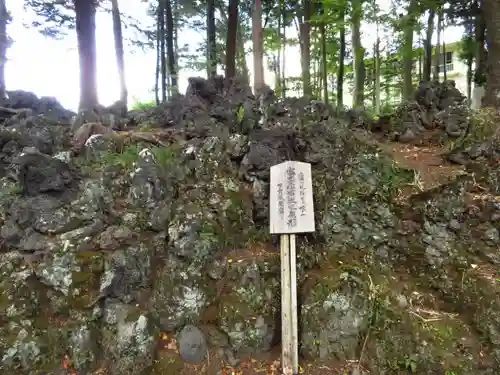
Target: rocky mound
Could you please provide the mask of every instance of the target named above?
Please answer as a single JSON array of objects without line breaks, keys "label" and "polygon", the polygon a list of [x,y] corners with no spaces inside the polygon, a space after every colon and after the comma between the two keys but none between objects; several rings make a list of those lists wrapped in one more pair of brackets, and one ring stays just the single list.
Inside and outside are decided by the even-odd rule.
[{"label": "rocky mound", "polygon": [[375,132],[383,132],[389,135],[394,139],[401,142],[416,142],[430,130],[439,130],[438,138],[447,140],[459,138],[464,135],[469,125],[468,117],[469,111],[466,103],[466,99],[456,87],[454,81],[449,80],[442,82],[421,82],[415,93],[414,100],[402,103],[396,110],[394,114],[384,116],[370,124],[369,128]]},{"label": "rocky mound", "polygon": [[[414,172],[399,168],[361,131],[356,131],[322,104],[299,99],[274,104],[268,92],[255,99],[247,87],[235,82],[192,80],[187,95],[142,115],[137,128],[123,132],[89,133],[78,155],[69,153],[69,128],[32,114],[21,124],[5,127],[0,134],[0,309],[0,351],[2,372],[14,374],[60,374],[62,370],[80,374],[112,374],[119,375],[189,373],[189,363],[198,363],[195,373],[222,373],[214,357],[236,366],[240,359],[269,352],[280,340],[280,275],[279,252],[267,226],[269,167],[291,158],[313,165],[317,233],[299,238],[298,251],[300,350],[308,374],[334,373],[354,367],[365,374],[497,374],[500,370],[500,289],[497,281],[500,209],[496,203],[498,170],[491,166],[487,173],[461,177],[447,185],[414,196],[401,204],[400,192],[415,182]],[[208,95],[203,88],[213,87]]]}]

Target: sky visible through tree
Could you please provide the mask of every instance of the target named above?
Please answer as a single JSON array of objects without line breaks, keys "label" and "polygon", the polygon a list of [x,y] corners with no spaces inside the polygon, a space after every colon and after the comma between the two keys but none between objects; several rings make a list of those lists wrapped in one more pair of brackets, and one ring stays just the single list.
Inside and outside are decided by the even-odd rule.
[{"label": "sky visible through tree", "polygon": [[[13,20],[8,29],[9,35],[14,39],[14,43],[8,51],[9,62],[6,68],[7,86],[11,90],[21,89],[34,92],[40,96],[55,96],[66,108],[77,109],[79,100],[78,59],[75,33],[71,31],[61,40],[52,40],[41,35],[34,29],[26,28],[23,24],[29,24],[34,18],[34,14],[24,10],[22,0],[7,0],[7,7],[12,14]],[[104,105],[110,105],[119,98],[119,88],[114,49],[111,15],[100,11],[96,17],[98,90],[100,102]],[[151,83],[155,70],[155,50],[144,50],[125,44],[125,68],[130,100],[143,102],[152,100],[154,96]],[[146,5],[136,0],[125,0],[120,2],[121,11],[146,24],[155,21],[146,15]],[[287,49],[287,76],[300,75],[300,60],[295,58],[299,52],[298,47]],[[180,44],[188,43],[194,47],[205,38],[201,32],[194,30],[183,30],[180,34]],[[464,32],[458,27],[445,29],[444,36],[445,42],[453,42],[459,40]],[[375,39],[375,30],[373,25],[363,24],[363,42],[370,46]],[[187,77],[206,74],[182,68],[180,72],[180,89],[183,93],[187,85]],[[135,32],[130,28],[124,31],[125,38],[133,38]],[[273,74],[266,68],[265,78],[268,83],[273,81]],[[252,70],[251,57],[250,53],[247,57],[248,65]],[[296,32],[292,27],[289,32]]]}]

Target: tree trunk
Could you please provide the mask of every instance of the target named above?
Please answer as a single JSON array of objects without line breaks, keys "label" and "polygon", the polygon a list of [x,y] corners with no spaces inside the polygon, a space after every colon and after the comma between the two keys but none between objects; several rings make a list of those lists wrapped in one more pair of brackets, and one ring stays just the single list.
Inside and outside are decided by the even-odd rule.
[{"label": "tree trunk", "polygon": [[173,30],[174,40],[174,49],[175,67],[175,71],[178,76],[179,72],[179,42],[178,38],[179,24],[179,0],[173,0],[173,16],[174,26]]},{"label": "tree trunk", "polygon": [[429,9],[429,13],[427,21],[426,38],[424,44],[425,56],[423,74],[423,80],[427,82],[431,80],[432,60],[432,39],[434,31],[435,9]]},{"label": "tree trunk", "polygon": [[90,110],[94,108],[98,105],[97,87],[96,40],[95,28],[96,4],[93,0],[75,0],[76,29],[78,45],[80,72],[80,97],[79,110]]},{"label": "tree trunk", "polygon": [[228,13],[228,25],[226,41],[226,52],[225,73],[226,77],[231,78],[235,76],[236,72],[236,44],[238,24],[238,14],[239,0],[229,0]]},{"label": "tree trunk", "polygon": [[165,14],[166,32],[166,48],[169,71],[170,75],[171,83],[170,87],[172,95],[176,95],[178,92],[178,83],[176,67],[176,63],[174,47],[174,24],[172,8],[170,0],[166,0],[166,10]]},{"label": "tree trunk", "polygon": [[413,58],[414,54],[413,45],[413,39],[417,4],[415,0],[411,0],[408,7],[408,11],[404,25],[403,57],[403,100],[411,100],[414,92],[412,78],[413,80]]},{"label": "tree trunk", "polygon": [[377,22],[376,30],[375,55],[375,68],[374,72],[375,78],[374,90],[375,94],[374,93],[375,99],[375,112],[378,116],[380,114],[381,106],[381,97],[380,92],[381,88],[380,75],[381,75],[380,68],[380,64],[381,60],[380,55],[380,45],[379,26]]},{"label": "tree trunk", "polygon": [[467,58],[467,63],[466,61],[467,67],[467,97],[468,107],[470,108],[472,101],[472,88],[473,72],[472,67],[473,61],[472,56],[471,56]]},{"label": "tree trunk", "polygon": [[500,109],[500,4],[498,0],[484,0],[484,13],[486,25],[486,33],[487,49],[488,53],[487,58],[487,77],[484,97],[482,103],[483,107],[489,106]]},{"label": "tree trunk", "polygon": [[254,4],[252,14],[252,37],[253,45],[254,87],[254,91],[257,92],[265,87],[265,83],[264,79],[263,56],[263,46],[262,23],[262,7],[261,0],[254,0]]},{"label": "tree trunk", "polygon": [[282,86],[281,83],[281,67],[282,45],[282,41],[280,33],[281,33],[282,22],[281,13],[281,1],[280,4],[280,12],[278,16],[277,23],[277,29],[279,37],[278,42],[278,47],[276,53],[274,62],[275,66],[274,65],[275,79],[275,88],[274,90],[276,94],[281,95]]},{"label": "tree trunk", "polygon": [[364,49],[361,43],[361,34],[362,4],[362,0],[352,0],[352,12],[351,16],[352,24],[352,47],[354,56],[353,63],[354,82],[353,99],[353,108],[362,108],[364,105],[364,84],[365,78],[364,55]]},{"label": "tree trunk", "polygon": [[[161,35],[160,26],[160,22],[157,22],[156,25],[156,58],[155,81],[155,98],[156,106],[160,104],[159,88],[160,70],[161,60],[160,41],[162,37]],[[159,10],[160,6],[158,6],[158,8],[157,13]],[[158,17],[157,16],[157,21],[158,21]]]},{"label": "tree trunk", "polygon": [[250,84],[250,75],[248,65],[246,60],[245,41],[243,34],[241,30],[241,26],[237,26],[237,50],[238,70],[238,74],[242,76],[242,77],[246,83]]},{"label": "tree trunk", "polygon": [[125,76],[124,50],[123,43],[122,27],[121,22],[121,17],[118,4],[118,0],[112,0],[112,11],[113,25],[114,37],[115,51],[120,84],[120,100],[121,104],[126,113],[127,107],[127,103],[128,95]]},{"label": "tree trunk", "polygon": [[446,45],[444,39],[444,32],[443,34],[443,41],[442,45],[443,55],[443,78],[446,82],[447,78],[447,70],[446,63],[447,65],[446,52]]},{"label": "tree trunk", "polygon": [[442,22],[441,17],[441,11],[439,8],[438,12],[437,33],[437,41],[435,49],[435,68],[433,74],[433,80],[439,82],[439,73],[440,75],[439,69],[441,58],[441,53],[440,49],[441,45],[441,31],[442,33],[441,26]]},{"label": "tree trunk", "polygon": [[286,96],[287,85],[286,80],[286,53],[287,49],[286,36],[286,4],[284,0],[281,0],[280,2],[282,22],[282,44],[283,49],[282,58],[281,75],[282,73],[281,82],[282,85],[281,90],[281,96],[284,100]]},{"label": "tree trunk", "polygon": [[421,50],[419,50],[418,59],[418,73],[419,81],[422,81],[423,75],[423,58]]},{"label": "tree trunk", "polygon": [[312,96],[311,77],[310,70],[311,56],[311,44],[310,40],[311,24],[310,25],[311,17],[311,0],[303,0],[302,10],[303,14],[300,26],[301,63],[302,74],[303,88],[303,96]]},{"label": "tree trunk", "polygon": [[485,13],[482,0],[478,0],[476,3],[477,10],[475,22],[475,36],[477,48],[475,60],[475,64],[474,83],[478,86],[484,86],[486,79],[486,48],[485,50],[486,37]]},{"label": "tree trunk", "polygon": [[167,100],[167,74],[166,53],[166,49],[165,42],[166,44],[165,14],[166,5],[169,0],[160,0],[158,8],[158,20],[160,32],[160,55],[161,89],[161,101],[164,102]]},{"label": "tree trunk", "polygon": [[343,94],[344,72],[344,64],[346,52],[346,39],[345,22],[346,8],[342,8],[340,15],[340,21],[339,19],[340,27],[339,34],[340,44],[339,57],[337,75],[337,108],[339,111],[343,109]]},{"label": "tree trunk", "polygon": [[7,32],[7,24],[10,18],[9,14],[6,8],[6,0],[0,0],[0,100],[6,97],[5,69],[7,59],[6,54],[7,50],[9,46],[9,40]]},{"label": "tree trunk", "polygon": [[215,0],[207,0],[207,67],[208,77],[214,77],[217,73],[217,51],[216,38],[215,15]]},{"label": "tree trunk", "polygon": [[[328,72],[327,49],[326,34],[326,26],[325,22],[321,22],[320,26],[321,44],[321,50],[322,54],[321,59],[322,72],[323,90],[323,100],[327,105],[329,101],[328,94],[328,82],[327,78]],[[324,11],[321,12],[324,13]]]}]

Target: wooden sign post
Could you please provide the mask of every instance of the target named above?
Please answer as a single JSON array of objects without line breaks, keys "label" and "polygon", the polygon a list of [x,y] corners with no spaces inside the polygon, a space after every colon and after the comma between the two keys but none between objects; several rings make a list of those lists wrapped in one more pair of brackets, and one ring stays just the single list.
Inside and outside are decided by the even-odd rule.
[{"label": "wooden sign post", "polygon": [[310,163],[288,161],[271,167],[270,174],[270,234],[281,234],[280,242],[281,260],[281,300],[282,308],[281,312],[282,322],[282,371],[284,375],[297,375],[299,370],[298,359],[298,332],[296,270],[296,233],[315,232],[311,167]]}]

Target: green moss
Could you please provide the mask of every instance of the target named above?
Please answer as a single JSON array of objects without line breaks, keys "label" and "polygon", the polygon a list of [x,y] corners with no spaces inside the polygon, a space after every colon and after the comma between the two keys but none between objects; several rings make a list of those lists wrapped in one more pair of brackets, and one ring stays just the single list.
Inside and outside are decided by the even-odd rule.
[{"label": "green moss", "polygon": [[152,375],[164,375],[171,374],[173,375],[179,373],[184,367],[184,363],[180,357],[177,353],[173,351],[161,350],[157,355],[154,361],[154,365]]},{"label": "green moss", "polygon": [[79,268],[79,269],[73,272],[72,277],[71,295],[70,302],[74,308],[85,308],[95,301],[95,299],[99,296],[100,284],[100,278],[104,270],[104,259],[102,253],[95,251],[83,251],[76,253],[76,262]]},{"label": "green moss", "polygon": [[130,306],[129,310],[128,310],[124,320],[129,323],[137,322],[140,316],[143,315],[143,310],[142,312],[140,308],[134,306]]}]

